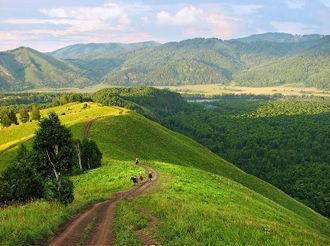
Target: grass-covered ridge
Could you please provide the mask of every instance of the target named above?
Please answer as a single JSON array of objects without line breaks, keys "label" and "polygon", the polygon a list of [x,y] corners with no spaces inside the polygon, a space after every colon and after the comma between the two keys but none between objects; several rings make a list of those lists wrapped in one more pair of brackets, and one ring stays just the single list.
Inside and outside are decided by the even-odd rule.
[{"label": "grass-covered ridge", "polygon": [[[143,209],[149,210],[157,219],[157,226],[154,233],[159,241],[166,245],[217,245],[218,242],[236,245],[244,243],[270,245],[326,245],[330,243],[329,232],[330,224],[329,220],[294,200],[269,184],[245,173],[187,137],[169,130],[154,122],[136,113],[129,111],[116,117],[110,115],[99,119],[93,123],[89,136],[97,143],[103,153],[103,166],[88,173],[73,177],[76,199],[72,205],[65,207],[40,201],[33,202],[23,206],[14,206],[0,210],[0,240],[10,245],[32,245],[42,236],[54,231],[56,227],[76,211],[90,202],[110,198],[113,191],[130,187],[129,176],[142,171],[131,162],[138,156],[142,163],[151,166],[160,173],[159,183],[146,197],[124,203],[119,208],[116,223],[116,233],[122,232],[117,238],[117,245],[130,245],[131,240],[137,240],[132,233],[136,224],[142,222],[138,227],[143,227],[146,221],[143,214]],[[85,121],[81,120],[70,126],[75,138],[81,137]]]},{"label": "grass-covered ridge", "polygon": [[[161,245],[282,245],[325,245],[329,244],[329,238],[310,228],[306,230],[304,219],[283,207],[235,182],[221,176],[189,167],[157,162],[154,166],[161,174],[160,183],[146,196],[124,202],[119,206],[116,221],[117,245],[133,245],[136,239],[133,232],[138,229],[143,228],[148,231],[155,231],[153,235]],[[156,217],[156,230],[147,226],[147,222],[150,218],[149,212]]]},{"label": "grass-covered ridge", "polygon": [[[71,126],[80,122],[85,122],[88,120],[98,117],[102,117],[112,115],[118,115],[125,112],[125,109],[119,109],[111,107],[103,106],[99,104],[95,103],[88,102],[86,103],[71,103],[60,106],[45,109],[41,111],[41,116],[44,117],[50,112],[54,112],[58,114],[60,119],[63,124],[67,126]],[[1,156],[0,161],[0,170],[4,169],[7,165],[9,160],[14,158],[17,149],[17,145],[25,142],[33,137],[38,125],[39,124],[35,121],[23,124],[15,125],[6,128],[0,129],[0,152]],[[80,137],[82,136],[82,132],[77,135]]]},{"label": "grass-covered ridge", "polygon": [[[241,184],[280,205],[286,209],[288,214],[295,214],[305,223],[305,226],[313,228],[329,235],[329,220],[302,204],[296,201],[281,191],[263,181],[245,173],[187,137],[173,132],[161,126],[160,125],[134,113],[130,113],[119,117],[107,118],[97,121],[91,131],[91,139],[98,140],[101,147],[103,143],[110,146],[105,155],[117,160],[129,160],[138,156],[144,160],[150,162],[163,162],[172,163],[185,166],[190,166],[217,174]],[[109,133],[107,135],[103,134],[105,132]]]}]

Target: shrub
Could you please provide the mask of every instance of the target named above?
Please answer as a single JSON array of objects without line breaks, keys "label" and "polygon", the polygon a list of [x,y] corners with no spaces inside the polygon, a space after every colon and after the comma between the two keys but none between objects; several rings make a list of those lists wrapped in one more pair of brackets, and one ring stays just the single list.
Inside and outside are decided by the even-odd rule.
[{"label": "shrub", "polygon": [[56,179],[50,179],[46,182],[43,195],[46,200],[51,201],[57,201],[65,205],[71,203],[74,199],[74,187],[72,181],[67,176],[64,176],[60,177],[60,186],[58,186],[58,183]]}]

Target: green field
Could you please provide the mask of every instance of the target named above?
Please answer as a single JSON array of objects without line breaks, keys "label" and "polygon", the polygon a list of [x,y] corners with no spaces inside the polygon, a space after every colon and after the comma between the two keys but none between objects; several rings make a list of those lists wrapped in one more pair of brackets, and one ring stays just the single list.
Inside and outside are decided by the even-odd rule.
[{"label": "green field", "polygon": [[[61,122],[67,126],[71,126],[80,122],[85,122],[88,120],[98,117],[113,115],[118,115],[122,111],[126,111],[123,109],[120,110],[115,108],[104,106],[95,103],[87,102],[87,108],[83,108],[85,103],[71,103],[56,107],[48,108],[44,110],[41,110],[41,116],[43,117],[47,116],[49,112],[56,112],[59,116]],[[4,169],[8,163],[8,161],[14,157],[16,151],[19,144],[27,141],[33,137],[38,125],[39,124],[35,121],[23,124],[15,125],[6,128],[0,129],[0,152],[1,156],[0,161],[0,171]],[[80,132],[81,133],[77,134],[77,138],[82,136],[82,128]]]},{"label": "green field", "polygon": [[[113,191],[130,187],[129,178],[132,173],[142,172],[131,163],[137,156],[141,162],[159,171],[160,179],[156,186],[145,196],[128,200],[119,205],[115,222],[116,245],[130,245],[138,240],[132,232],[137,229],[144,228],[147,224],[146,210],[157,218],[156,228],[151,232],[158,242],[164,245],[330,245],[330,224],[329,220],[265,182],[245,173],[187,137],[169,130],[133,112],[128,113],[114,117],[105,117],[94,122],[90,132],[90,138],[95,140],[103,153],[103,165],[98,169],[73,177],[76,199],[73,204],[65,207],[43,201],[35,201],[23,206],[14,206],[0,209],[0,241],[12,245],[30,245],[43,236],[49,234],[72,214],[90,202],[110,198]],[[80,137],[85,121],[81,120],[70,127],[76,138]]]}]

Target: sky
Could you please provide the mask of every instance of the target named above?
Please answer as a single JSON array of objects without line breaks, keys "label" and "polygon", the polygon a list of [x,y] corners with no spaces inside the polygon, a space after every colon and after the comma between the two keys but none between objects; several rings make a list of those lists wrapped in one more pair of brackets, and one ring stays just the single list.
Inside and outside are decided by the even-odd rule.
[{"label": "sky", "polygon": [[177,41],[197,37],[214,37],[222,39],[229,39],[267,32],[283,32],[302,35],[315,33],[322,34],[330,34],[330,0],[216,0],[206,0],[202,1],[190,0],[183,1],[177,0],[142,1],[88,0],[0,0],[0,51],[7,50],[22,46],[27,46],[42,51],[51,51],[69,45],[77,43],[121,42],[126,43],[138,42],[151,40],[161,42]]}]

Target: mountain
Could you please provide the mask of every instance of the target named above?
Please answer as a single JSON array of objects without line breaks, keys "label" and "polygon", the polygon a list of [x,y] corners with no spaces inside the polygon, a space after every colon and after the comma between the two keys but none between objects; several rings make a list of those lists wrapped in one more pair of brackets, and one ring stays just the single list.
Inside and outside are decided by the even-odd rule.
[{"label": "mountain", "polygon": [[53,56],[39,52],[30,48],[22,47],[6,52],[0,52],[0,89],[13,90],[22,90],[34,88],[53,87],[51,88],[70,87],[78,87],[82,85],[90,84],[91,80],[84,75],[84,72],[74,65],[66,61],[52,57]]},{"label": "mountain", "polygon": [[146,41],[148,42],[143,42],[127,44],[119,43],[99,43],[79,44],[71,45],[54,51],[49,53],[50,54],[58,58],[68,59],[87,58],[91,56],[102,56],[111,55],[117,52],[121,52],[130,51],[136,49],[151,47],[155,47],[160,45],[159,43],[152,41]]},{"label": "mountain", "polygon": [[154,48],[128,54],[128,56],[121,66],[115,68],[109,73],[103,77],[102,81],[109,84],[126,85],[171,85],[194,84],[227,83],[231,80],[232,73],[240,69],[243,65],[239,59],[234,49],[221,40],[213,38],[211,39],[198,38],[179,42],[171,42]]},{"label": "mountain", "polygon": [[[329,73],[330,41],[330,36],[322,35],[294,35],[282,33],[266,33],[238,39],[224,41],[216,38],[198,38],[162,44],[154,42],[147,42],[128,44],[111,43],[99,44],[80,44],[69,46],[47,54],[42,54],[26,48],[0,53],[0,90],[25,89],[32,85],[36,88],[48,87],[79,86],[101,83],[124,86],[155,85],[215,84],[232,84],[250,86],[269,86],[283,84],[299,83],[307,87],[316,87],[324,89],[330,89]],[[52,66],[37,66],[35,73],[41,76],[28,76],[27,83],[20,87],[24,76],[23,70],[33,64],[29,59],[21,59],[17,62],[15,57],[20,55],[13,53],[32,53],[43,59],[58,64],[60,68]],[[27,50],[23,52],[18,50]]]},{"label": "mountain", "polygon": [[305,35],[296,35],[285,33],[265,33],[263,34],[257,34],[242,38],[236,39],[237,41],[250,43],[253,42],[260,41],[264,41],[280,43],[296,43],[308,41],[316,41],[326,36],[324,35],[315,34]]},{"label": "mountain", "polygon": [[[114,224],[116,245],[134,245],[139,243],[134,232],[141,229],[148,230],[148,222],[152,216],[154,223],[150,235],[162,245],[239,245],[243,244],[254,245],[260,243],[264,245],[328,245],[330,241],[329,228],[329,220],[292,198],[273,186],[251,175],[247,174],[191,139],[168,129],[134,112],[120,108],[111,108],[88,102],[88,109],[82,110],[84,103],[77,103],[54,108],[50,110],[63,113],[60,120],[76,119],[69,125],[75,138],[82,138],[82,133],[88,123],[87,119],[99,118],[89,125],[89,138],[97,143],[103,154],[103,163],[100,168],[72,177],[75,189],[75,201],[65,206],[42,200],[36,200],[24,205],[8,206],[0,209],[0,217],[4,218],[0,223],[0,239],[10,245],[36,245],[37,241],[50,234],[74,214],[94,202],[113,198],[114,192],[128,189],[130,175],[143,173],[143,169],[132,163],[135,158],[139,157],[142,164],[152,168],[159,173],[159,182],[141,197],[133,197],[118,204]],[[22,124],[6,129],[16,131],[20,127],[28,127]],[[10,149],[1,154],[5,157],[14,150]],[[91,221],[85,232],[96,223]],[[16,221],[29,221],[24,224]],[[35,123],[29,122],[30,127]]]}]

